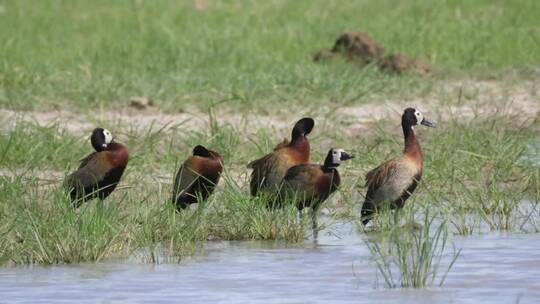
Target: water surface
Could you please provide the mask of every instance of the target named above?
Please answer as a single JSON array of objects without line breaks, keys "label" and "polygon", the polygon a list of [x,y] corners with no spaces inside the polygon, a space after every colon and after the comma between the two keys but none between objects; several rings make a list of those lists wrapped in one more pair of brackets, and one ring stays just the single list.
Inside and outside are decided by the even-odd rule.
[{"label": "water surface", "polygon": [[424,289],[386,289],[380,278],[377,285],[376,269],[370,261],[370,254],[364,242],[365,235],[358,235],[351,226],[342,225],[332,230],[338,234],[321,233],[317,244],[310,240],[301,245],[292,246],[279,242],[210,242],[204,254],[186,260],[179,264],[154,265],[113,261],[96,264],[0,268],[0,303],[374,303],[380,300],[389,303],[540,303],[540,239],[538,234],[509,235],[495,234],[455,238],[456,247],[462,248],[462,254],[449,274],[444,287],[435,287]]}]

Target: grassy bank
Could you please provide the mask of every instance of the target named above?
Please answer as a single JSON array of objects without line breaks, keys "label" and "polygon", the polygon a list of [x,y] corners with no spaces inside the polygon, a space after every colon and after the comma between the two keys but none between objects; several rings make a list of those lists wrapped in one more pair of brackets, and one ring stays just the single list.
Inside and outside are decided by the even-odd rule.
[{"label": "grassy bank", "polygon": [[[94,201],[75,211],[71,209],[61,188],[61,180],[90,149],[87,139],[75,137],[54,128],[44,128],[29,124],[21,124],[10,133],[1,135],[2,150],[0,164],[3,169],[0,179],[0,233],[2,237],[0,259],[6,263],[68,263],[86,261],[98,261],[104,258],[134,255],[147,262],[176,260],[193,253],[207,240],[233,240],[276,239],[296,243],[310,235],[309,222],[298,222],[294,207],[279,211],[266,210],[260,202],[248,196],[246,162],[255,158],[277,141],[263,132],[257,137],[247,139],[230,127],[213,124],[199,132],[158,131],[141,134],[125,133],[119,128],[119,139],[130,147],[132,158],[120,188],[102,204]],[[477,121],[448,121],[433,130],[419,130],[426,157],[424,178],[417,192],[409,201],[405,212],[416,212],[421,221],[423,208],[428,208],[446,222],[450,232],[464,234],[503,230],[515,232],[540,232],[540,213],[538,208],[540,183],[539,156],[530,149],[538,142],[538,121],[518,126],[514,118],[501,116]],[[343,221],[356,221],[363,194],[363,175],[371,168],[385,159],[398,154],[402,148],[402,138],[384,123],[372,126],[374,134],[357,139],[329,131],[313,136],[313,162],[322,162],[328,138],[332,138],[332,144],[351,151],[358,157],[342,167],[343,183],[341,190],[325,206],[332,219]],[[210,201],[196,210],[176,214],[169,202],[173,172],[183,158],[189,154],[192,143],[203,143],[224,151],[226,168],[224,180]],[[378,226],[384,225],[384,221],[376,220]]]},{"label": "grassy bank", "polygon": [[337,36],[347,30],[362,30],[368,32],[390,52],[398,51],[411,56],[428,58],[435,70],[434,79],[456,78],[464,75],[486,77],[505,77],[518,71],[519,77],[538,77],[537,67],[540,63],[540,30],[537,14],[540,4],[533,0],[507,1],[390,1],[283,1],[279,0],[262,2],[244,1],[125,1],[3,1],[0,5],[0,40],[4,42],[0,49],[0,106],[18,109],[45,109],[68,108],[79,111],[123,108],[131,96],[147,96],[154,99],[161,109],[180,111],[192,107],[206,109],[213,104],[222,104],[239,109],[247,107],[263,110],[288,107],[292,104],[320,106],[330,101],[341,103],[362,103],[380,96],[412,96],[433,88],[431,81],[414,77],[392,77],[370,69],[362,71],[345,63],[322,65],[311,62],[311,57],[318,49],[331,47]]},{"label": "grassy bank", "polygon": [[[301,116],[315,116],[316,126],[310,137],[313,162],[320,163],[330,147],[343,148],[357,157],[341,167],[342,187],[324,206],[324,224],[353,221],[366,236],[366,244],[387,287],[420,287],[444,282],[444,258],[453,234],[466,235],[496,231],[519,233],[540,233],[540,175],[538,97],[540,57],[540,2],[532,0],[508,1],[390,1],[204,1],[7,1],[0,1],[0,139],[0,265],[73,263],[132,257],[143,263],[176,262],[201,251],[209,240],[271,240],[296,244],[312,236],[308,216],[300,221],[293,205],[281,210],[267,210],[260,200],[248,196],[248,162],[265,154],[290,133],[290,125]],[[364,193],[364,174],[402,151],[402,136],[398,120],[404,106],[417,106],[439,122],[437,129],[417,128],[425,155],[423,181],[400,213],[384,212],[375,218],[376,240],[360,225],[359,212]],[[108,127],[130,150],[130,162],[119,188],[104,202],[93,201],[74,211],[61,187],[62,181],[91,150],[86,133],[95,126]],[[389,75],[371,66],[361,69],[344,61],[316,64],[311,60],[315,51],[331,47],[338,35],[349,30],[367,32],[384,46],[387,53],[398,52],[429,61],[434,71],[429,77]],[[170,203],[172,176],[197,143],[218,151],[225,157],[225,172],[216,192],[205,205],[178,214]],[[146,96],[156,103],[144,109],[126,109],[132,96]],[[403,233],[402,225],[414,221],[425,224],[419,231]]]}]

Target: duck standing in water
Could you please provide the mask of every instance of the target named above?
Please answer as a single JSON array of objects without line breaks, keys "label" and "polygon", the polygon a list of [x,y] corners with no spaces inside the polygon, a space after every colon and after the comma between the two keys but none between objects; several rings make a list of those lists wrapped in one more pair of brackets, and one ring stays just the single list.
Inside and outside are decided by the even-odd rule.
[{"label": "duck standing in water", "polygon": [[310,157],[310,145],[307,136],[312,130],[314,126],[314,120],[311,118],[301,118],[295,125],[293,129],[290,142],[286,141],[277,145],[273,152],[259,159],[255,160],[248,164],[248,168],[253,169],[250,182],[250,191],[252,196],[256,196],[262,191],[273,193],[278,193],[285,175],[288,169],[296,165],[309,163]]},{"label": "duck standing in water", "polygon": [[342,149],[332,149],[328,152],[323,165],[311,164],[303,164],[294,166],[289,169],[285,175],[280,197],[282,200],[286,197],[291,197],[295,199],[297,203],[297,208],[301,213],[304,208],[310,207],[312,211],[313,229],[316,230],[317,226],[316,216],[321,204],[334,192],[338,189],[341,181],[337,167],[344,161],[354,158]]},{"label": "duck standing in water", "polygon": [[78,207],[85,201],[93,199],[97,197],[102,200],[109,196],[114,190],[119,182],[128,163],[129,156],[127,147],[119,143],[114,142],[111,132],[102,128],[97,128],[93,130],[91,137],[91,143],[95,151],[82,160],[77,170],[68,176],[64,183],[64,185],[70,196],[73,206]]},{"label": "duck standing in water", "polygon": [[429,127],[435,127],[435,123],[431,122],[425,118],[421,112],[413,108],[408,108],[404,110],[402,117],[402,125],[405,143],[405,147],[402,156],[389,160],[367,173],[366,178],[366,185],[368,188],[365,201],[362,207],[361,215],[363,224],[366,225],[373,218],[373,214],[386,203],[390,203],[390,209],[402,208],[405,202],[415,190],[422,176],[423,166],[423,154],[413,128],[420,124]]},{"label": "duck standing in water", "polygon": [[204,202],[213,192],[223,170],[223,158],[219,153],[209,150],[199,144],[193,150],[193,155],[188,158],[179,169],[175,177],[173,189],[173,196],[172,201],[176,206],[177,210],[186,209],[190,205],[198,202],[199,197]]}]

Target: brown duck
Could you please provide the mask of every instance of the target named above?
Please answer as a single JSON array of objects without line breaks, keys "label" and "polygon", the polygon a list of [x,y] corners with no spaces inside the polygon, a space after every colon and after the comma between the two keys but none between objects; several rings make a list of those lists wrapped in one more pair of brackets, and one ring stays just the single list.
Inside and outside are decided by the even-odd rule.
[{"label": "brown duck", "polygon": [[128,163],[129,156],[127,147],[119,143],[114,142],[111,132],[102,128],[97,128],[92,132],[91,139],[91,143],[95,151],[82,160],[77,170],[68,176],[64,184],[70,196],[72,202],[75,207],[79,207],[83,202],[97,197],[102,200],[109,196],[114,190],[119,182]]},{"label": "brown duck", "polygon": [[296,165],[309,163],[310,157],[310,145],[307,136],[312,130],[314,126],[314,120],[311,118],[301,118],[295,125],[292,131],[291,140],[278,144],[272,153],[268,154],[261,158],[249,163],[247,167],[253,169],[250,182],[250,189],[251,195],[256,196],[262,191],[273,193],[277,193],[281,185],[286,172],[290,168]]},{"label": "brown duck", "polygon": [[374,213],[385,203],[390,203],[390,209],[402,208],[405,202],[415,190],[422,176],[423,166],[423,154],[413,128],[419,124],[430,127],[435,127],[435,123],[431,122],[423,117],[423,114],[414,108],[406,108],[403,113],[401,122],[405,141],[405,147],[402,156],[389,160],[367,173],[366,178],[366,185],[368,188],[365,201],[362,207],[361,215],[363,224],[366,225],[372,218]]},{"label": "brown duck", "polygon": [[[332,149],[328,152],[323,165],[309,164],[302,164],[291,167],[287,172],[284,178],[284,183],[281,189],[281,193],[296,200],[297,204],[297,208],[301,211],[308,207],[312,209],[313,223],[313,228],[317,229],[316,218],[316,214],[321,204],[334,192],[338,189],[341,181],[337,167],[344,161],[354,158],[342,149]],[[285,196],[281,195],[281,200],[285,199]]]},{"label": "brown duck", "polygon": [[198,202],[198,200],[205,201],[211,195],[219,181],[220,176],[223,170],[223,160],[220,154],[214,151],[209,150],[199,144],[193,150],[193,155],[188,158],[179,169],[174,180],[172,203],[176,205],[177,210],[184,209],[190,205]]}]

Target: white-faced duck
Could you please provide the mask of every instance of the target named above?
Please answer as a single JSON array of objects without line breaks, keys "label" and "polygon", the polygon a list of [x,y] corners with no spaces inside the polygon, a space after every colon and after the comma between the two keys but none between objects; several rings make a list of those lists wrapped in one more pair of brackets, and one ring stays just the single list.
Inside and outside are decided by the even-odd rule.
[{"label": "white-faced duck", "polygon": [[365,201],[362,207],[361,215],[363,224],[366,225],[372,218],[374,213],[386,203],[390,203],[390,209],[402,208],[405,202],[415,190],[422,176],[423,166],[423,156],[421,148],[414,131],[414,126],[421,125],[429,127],[435,127],[435,123],[431,122],[425,118],[421,112],[413,108],[406,108],[403,113],[401,122],[404,136],[405,146],[402,156],[389,160],[367,173],[366,178],[366,185],[368,188]]},{"label": "white-faced duck", "polygon": [[128,163],[129,156],[127,147],[114,141],[113,137],[110,131],[102,128],[97,128],[93,130],[91,137],[91,143],[95,151],[82,160],[77,170],[68,176],[64,184],[65,187],[69,193],[74,206],[78,207],[85,201],[93,199],[97,197],[102,200],[109,196],[114,190],[119,182]]},{"label": "white-faced duck", "polygon": [[310,145],[307,136],[312,130],[314,126],[314,120],[311,118],[301,118],[295,125],[292,131],[291,140],[282,142],[275,147],[273,152],[261,158],[249,163],[247,167],[253,169],[251,176],[250,187],[251,195],[256,196],[261,191],[265,191],[271,193],[277,193],[288,169],[296,165],[309,163],[310,157]]},{"label": "white-faced duck", "polygon": [[199,144],[193,150],[193,155],[188,158],[179,169],[174,180],[173,193],[173,204],[175,204],[178,210],[185,209],[190,205],[196,203],[200,200],[203,202],[211,195],[219,181],[223,168],[223,158],[219,153],[209,150]]},{"label": "white-faced duck", "polygon": [[337,167],[344,161],[354,158],[342,149],[332,149],[328,152],[323,165],[311,164],[304,164],[291,167],[287,172],[284,178],[284,184],[282,185],[280,198],[283,200],[288,197],[296,200],[296,205],[300,212],[305,208],[312,208],[313,229],[317,228],[316,216],[320,205],[334,192],[338,189],[341,181]]}]

